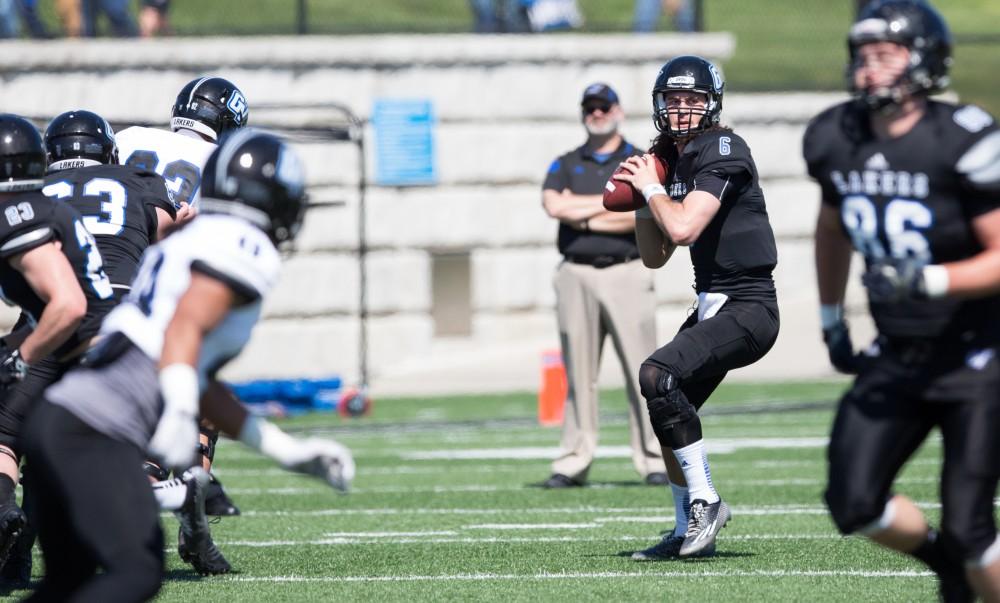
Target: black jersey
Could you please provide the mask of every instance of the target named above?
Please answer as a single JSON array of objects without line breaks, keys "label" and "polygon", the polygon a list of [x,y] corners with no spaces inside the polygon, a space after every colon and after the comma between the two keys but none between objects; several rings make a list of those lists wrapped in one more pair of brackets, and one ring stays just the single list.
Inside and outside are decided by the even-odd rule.
[{"label": "black jersey", "polygon": [[21,272],[12,267],[9,261],[11,257],[31,250],[50,241],[60,241],[62,252],[68,260],[87,299],[87,313],[74,335],[53,353],[57,357],[66,354],[97,333],[102,319],[114,306],[111,284],[103,269],[102,259],[94,238],[84,225],[81,216],[71,206],[53,200],[38,192],[31,192],[0,201],[3,216],[0,220],[0,293],[9,304],[19,306],[33,322],[37,322],[46,304],[30,286]]},{"label": "black jersey", "polygon": [[115,288],[124,288],[130,285],[136,274],[142,253],[155,238],[158,221],[155,209],[159,207],[175,218],[176,211],[168,195],[163,178],[153,172],[128,166],[112,165],[98,165],[55,172],[46,177],[43,193],[67,203],[79,212],[87,229],[94,235],[103,258],[106,272]]},{"label": "black jersey", "polygon": [[759,182],[757,170],[748,146],[742,138],[728,130],[712,130],[696,137],[686,144],[679,156],[674,152],[666,158],[670,169],[667,177],[669,197],[679,202],[690,192],[697,190],[709,191],[720,199],[722,206],[689,249],[695,274],[696,291],[723,293],[734,299],[757,300],[776,300],[776,295],[772,275],[777,259],[776,245]]},{"label": "black jersey", "polygon": [[[813,119],[805,134],[803,147],[809,173],[821,185],[823,202],[838,210],[845,232],[867,263],[888,258],[914,257],[931,264],[962,260],[982,250],[971,225],[975,218],[1000,206],[1000,133],[992,117],[979,107],[930,101],[925,115],[905,136],[889,140],[877,140],[869,130],[867,114],[849,102],[830,108]],[[999,341],[1000,297],[993,296],[976,300],[950,298],[889,304],[870,303],[870,310],[880,334],[900,338],[955,338],[979,344]]]}]

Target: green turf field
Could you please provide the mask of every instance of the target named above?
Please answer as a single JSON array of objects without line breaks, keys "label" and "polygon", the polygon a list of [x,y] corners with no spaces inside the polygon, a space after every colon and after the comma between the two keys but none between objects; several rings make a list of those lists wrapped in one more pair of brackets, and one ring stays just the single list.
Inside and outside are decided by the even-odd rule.
[{"label": "green turf field", "polygon": [[[715,484],[734,509],[733,520],[720,536],[718,557],[707,560],[637,563],[627,558],[632,551],[652,545],[673,524],[667,489],[641,485],[627,458],[624,401],[620,392],[605,397],[601,445],[611,449],[592,469],[590,488],[548,492],[533,485],[549,475],[547,458],[558,439],[559,430],[535,426],[533,397],[522,395],[407,401],[377,401],[374,418],[347,423],[329,415],[301,417],[285,423],[289,430],[330,433],[354,449],[359,470],[354,493],[340,497],[312,480],[287,474],[237,444],[223,443],[218,458],[219,475],[246,515],[213,525],[215,538],[238,572],[227,577],[199,578],[180,561],[171,545],[167,555],[169,573],[159,601],[397,601],[414,600],[567,601],[614,600],[781,601],[934,600],[936,583],[918,564],[855,538],[843,539],[835,533],[819,498],[824,478],[823,444],[831,422],[832,404],[844,383],[724,386],[707,407],[704,422]],[[903,472],[898,489],[925,504],[934,519],[939,442],[933,438]],[[164,516],[169,541],[175,542],[176,522]]]}]

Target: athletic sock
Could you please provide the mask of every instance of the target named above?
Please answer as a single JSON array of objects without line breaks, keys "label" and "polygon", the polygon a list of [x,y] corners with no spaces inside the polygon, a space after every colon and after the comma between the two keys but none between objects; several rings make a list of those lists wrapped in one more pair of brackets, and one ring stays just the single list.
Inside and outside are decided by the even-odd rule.
[{"label": "athletic sock", "polygon": [[181,478],[175,478],[157,482],[152,485],[154,495],[161,510],[178,510],[183,504],[185,500],[187,492],[187,487]]},{"label": "athletic sock", "polygon": [[708,462],[704,450],[704,439],[699,440],[682,448],[672,450],[682,468],[689,491],[690,500],[703,500],[710,504],[718,502],[720,498],[712,483]]},{"label": "athletic sock", "polygon": [[671,483],[671,488],[674,502],[676,522],[675,529],[672,535],[683,537],[687,531],[687,527],[690,504],[689,489],[685,486],[681,486]]}]

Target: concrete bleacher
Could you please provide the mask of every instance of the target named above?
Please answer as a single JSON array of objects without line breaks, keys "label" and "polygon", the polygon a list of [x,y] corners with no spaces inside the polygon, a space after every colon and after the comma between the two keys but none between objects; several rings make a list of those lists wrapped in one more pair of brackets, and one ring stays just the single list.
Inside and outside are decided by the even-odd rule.
[{"label": "concrete bleacher", "polygon": [[[272,127],[326,125],[337,117],[323,107],[255,110],[255,105],[342,103],[364,120],[377,98],[426,98],[434,102],[437,186],[408,188],[370,186],[367,197],[369,349],[373,391],[385,395],[453,391],[530,389],[537,384],[541,350],[557,346],[551,279],[559,258],[554,245],[556,225],[541,209],[539,186],[552,158],[583,141],[577,106],[582,88],[592,81],[608,81],[618,90],[628,115],[624,133],[640,147],[652,139],[649,88],[664,60],[677,54],[697,53],[719,60],[732,54],[734,41],[726,34],[695,35],[389,36],[20,42],[0,42],[0,107],[42,119],[72,108],[94,109],[116,123],[166,123],[175,94],[188,80],[207,72],[238,82],[251,103],[251,123]],[[358,375],[358,156],[352,145],[312,141],[300,143],[314,200],[343,200],[345,205],[314,208],[248,350],[225,372],[231,379],[342,375],[351,383]],[[745,94],[732,90],[726,95],[723,119],[749,142],[757,161],[779,245],[780,263],[777,274],[783,325],[778,344],[764,361],[736,374],[749,380],[830,377],[817,320],[811,236],[818,200],[816,189],[806,178],[798,144],[807,118],[841,98],[838,94]],[[665,342],[683,318],[692,301],[690,265],[683,250],[657,275],[659,341]],[[455,329],[434,309],[444,301],[433,285],[442,256],[468,257],[468,284],[453,291],[469,314],[466,335],[436,336]],[[616,362],[605,362],[602,383],[621,383]],[[371,125],[366,125],[369,183],[374,175]],[[851,299],[859,309],[856,286]]]}]

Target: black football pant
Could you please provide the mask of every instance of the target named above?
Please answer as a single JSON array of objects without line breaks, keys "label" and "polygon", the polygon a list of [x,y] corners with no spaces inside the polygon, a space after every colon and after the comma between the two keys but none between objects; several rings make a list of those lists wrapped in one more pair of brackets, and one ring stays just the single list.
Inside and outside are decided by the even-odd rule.
[{"label": "black football pant", "polygon": [[891,494],[891,486],[899,470],[935,427],[939,428],[943,437],[944,455],[940,488],[942,508],[940,531],[949,553],[958,560],[978,559],[997,538],[992,502],[997,488],[1000,462],[1000,399],[995,395],[985,399],[948,402],[929,402],[916,395],[885,395],[881,392],[866,392],[855,385],[840,402],[828,449],[829,473],[825,498],[835,523],[843,533],[855,532],[871,524],[880,517]]},{"label": "black football pant", "polygon": [[135,446],[109,438],[86,425],[65,409],[42,400],[29,417],[24,428],[24,452],[31,467],[31,474],[25,485],[34,500],[28,520],[37,526],[46,569],[44,580],[29,601],[58,601],[127,602],[148,600],[158,592],[164,573],[164,542],[158,519],[159,511],[147,478],[142,470],[143,456]]},{"label": "black football pant", "polygon": [[9,386],[0,398],[0,445],[4,445],[21,454],[17,447],[19,435],[26,417],[40,401],[46,388],[60,379],[67,371],[78,363],[76,359],[68,363],[60,362],[50,356],[30,366],[24,379]]},{"label": "black football pant", "polygon": [[773,346],[779,330],[779,314],[776,302],[748,301],[729,299],[714,317],[699,321],[695,312],[685,321],[672,341],[654,352],[640,367],[640,386],[650,414],[651,422],[662,447],[676,450],[699,440],[702,434],[697,412],[731,370],[752,364],[764,356]]}]

